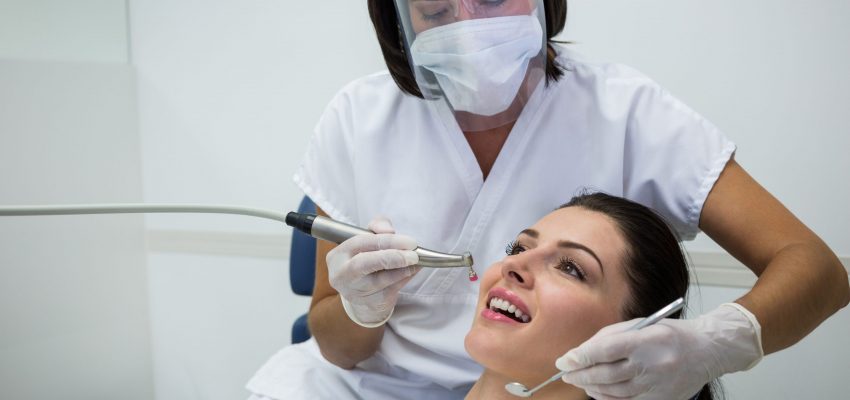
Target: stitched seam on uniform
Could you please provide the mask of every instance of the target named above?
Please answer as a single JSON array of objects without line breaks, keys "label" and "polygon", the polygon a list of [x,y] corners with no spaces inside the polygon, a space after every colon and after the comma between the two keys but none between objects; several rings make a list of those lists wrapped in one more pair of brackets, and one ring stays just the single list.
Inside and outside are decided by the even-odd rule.
[{"label": "stitched seam on uniform", "polygon": [[[459,126],[447,124],[443,114],[450,111],[444,109],[436,103],[427,103],[428,111],[440,121],[440,125],[444,127],[441,137],[445,144],[451,147],[453,151],[451,155],[452,161],[456,171],[463,181],[465,188],[465,193],[470,203],[474,205],[475,201],[483,186],[483,181],[479,186],[479,180],[484,177],[479,173],[466,173],[466,164],[461,154],[465,150],[459,149],[455,139],[449,136],[456,130],[460,130]],[[469,217],[467,212],[466,218]]]},{"label": "stitched seam on uniform", "polygon": [[[499,181],[489,194],[487,207],[483,211],[472,231],[470,240],[468,244],[468,249],[476,248],[481,238],[482,233],[491,222],[492,217],[506,190],[511,176],[517,172],[516,165],[519,161],[518,154],[525,150],[533,134],[529,129],[537,124],[540,117],[541,106],[547,102],[554,91],[547,88],[542,81],[536,90],[543,90],[533,102],[526,103],[526,107],[531,107],[531,114],[524,118],[524,126],[519,127],[524,130],[521,140],[511,148],[507,149],[510,153],[506,155],[510,164],[500,169],[506,171],[506,176],[501,177]],[[459,268],[446,276],[438,288],[438,292],[442,292],[458,279]]]},{"label": "stitched seam on uniform", "polygon": [[736,148],[733,142],[727,141],[724,147],[711,166],[704,175],[701,183],[699,189],[691,199],[691,203],[686,219],[689,227],[696,227],[694,229],[681,239],[691,239],[700,231],[698,227],[699,217],[707,197],[726,165],[731,159],[732,154],[734,153]]},{"label": "stitched seam on uniform", "polygon": [[506,171],[506,176],[501,177],[501,181],[498,186],[494,189],[492,194],[495,199],[491,200],[489,206],[484,212],[476,227],[470,242],[470,248],[476,248],[481,238],[481,234],[491,222],[492,217],[501,202],[510,181],[510,177],[517,173],[517,163],[522,159],[518,155],[527,149],[529,143],[534,133],[527,131],[532,127],[538,124],[542,107],[542,105],[546,104],[554,91],[546,87],[542,81],[538,89],[543,91],[535,102],[537,104],[526,104],[526,107],[530,105],[533,109],[522,128],[526,130],[519,143],[517,143],[510,150],[510,164],[502,169]]}]

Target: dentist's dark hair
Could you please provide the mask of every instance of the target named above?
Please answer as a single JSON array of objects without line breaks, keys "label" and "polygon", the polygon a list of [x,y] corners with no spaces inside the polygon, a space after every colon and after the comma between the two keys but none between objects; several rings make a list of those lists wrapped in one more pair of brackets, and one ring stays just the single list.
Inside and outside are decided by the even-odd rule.
[{"label": "dentist's dark hair", "polygon": [[[415,79],[412,68],[409,63],[404,44],[403,29],[399,21],[394,0],[368,0],[368,11],[377,36],[382,53],[389,71],[399,88],[405,93],[421,98],[423,97]],[[555,60],[556,54],[552,39],[564,29],[567,17],[567,0],[544,0],[546,27],[548,42],[546,71],[547,83],[555,82],[565,73]]]},{"label": "dentist's dark hair", "polygon": [[[603,214],[614,222],[626,243],[626,250],[623,256],[623,269],[629,289],[629,294],[620,312],[624,320],[646,317],[680,297],[687,299],[689,284],[689,272],[687,260],[678,238],[671,227],[665,222],[664,218],[648,207],[626,199],[602,193],[592,193],[586,192],[576,196],[559,208],[578,207]],[[703,387],[699,394],[698,400],[710,400],[723,397],[719,384],[710,382]],[[682,318],[681,312],[677,312],[670,318]]]}]

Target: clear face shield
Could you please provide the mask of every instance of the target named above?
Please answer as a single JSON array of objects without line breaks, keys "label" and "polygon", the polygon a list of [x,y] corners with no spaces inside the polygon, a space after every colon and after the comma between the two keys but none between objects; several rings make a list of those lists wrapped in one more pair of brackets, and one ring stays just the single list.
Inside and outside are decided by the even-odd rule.
[{"label": "clear face shield", "polygon": [[398,16],[402,26],[407,54],[419,88],[426,99],[445,101],[461,129],[466,132],[487,130],[508,124],[517,120],[529,98],[545,78],[546,55],[545,14],[543,0],[395,0]]}]

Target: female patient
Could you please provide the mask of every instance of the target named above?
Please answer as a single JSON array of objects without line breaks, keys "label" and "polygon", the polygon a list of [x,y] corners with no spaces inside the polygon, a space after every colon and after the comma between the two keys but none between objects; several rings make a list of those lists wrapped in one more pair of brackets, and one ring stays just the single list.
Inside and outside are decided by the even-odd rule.
[{"label": "female patient", "polygon": [[[596,334],[603,327],[633,318],[646,317],[679,297],[686,297],[689,281],[687,265],[677,240],[663,220],[648,208],[624,199],[598,193],[578,196],[540,220],[532,227],[521,232],[506,250],[508,255],[483,275],[476,317],[465,341],[465,347],[474,360],[484,366],[485,371],[469,393],[467,399],[514,399],[503,387],[510,382],[520,382],[530,389],[559,371],[555,367],[556,358],[595,335],[603,337],[608,329]],[[595,394],[557,380],[535,394],[534,399],[586,399]],[[699,394],[699,399],[712,399],[708,384]]]}]

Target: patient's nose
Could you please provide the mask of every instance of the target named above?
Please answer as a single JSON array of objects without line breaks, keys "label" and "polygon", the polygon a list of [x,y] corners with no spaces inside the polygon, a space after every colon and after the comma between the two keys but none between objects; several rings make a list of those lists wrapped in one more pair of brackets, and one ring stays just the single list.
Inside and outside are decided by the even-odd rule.
[{"label": "patient's nose", "polygon": [[533,275],[529,269],[529,262],[531,257],[523,257],[524,253],[520,253],[520,254],[509,256],[504,259],[501,272],[503,279],[510,283],[523,287],[529,288],[533,286]]}]

